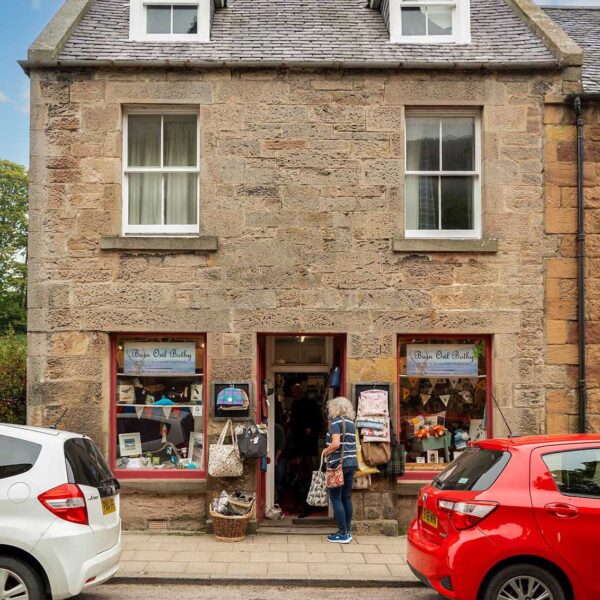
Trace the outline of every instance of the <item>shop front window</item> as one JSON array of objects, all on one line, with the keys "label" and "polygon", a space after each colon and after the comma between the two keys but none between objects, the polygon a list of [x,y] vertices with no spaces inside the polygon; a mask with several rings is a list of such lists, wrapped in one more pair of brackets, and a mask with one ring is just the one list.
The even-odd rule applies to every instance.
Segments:
[{"label": "shop front window", "polygon": [[204,435],[205,427],[204,390],[205,336],[183,337],[150,337],[124,336],[115,339],[116,375],[115,403],[116,431],[114,438],[114,456],[116,469],[130,472],[151,471],[153,475],[159,476],[164,473],[200,473],[205,471],[205,452]]},{"label": "shop front window", "polygon": [[486,438],[488,434],[488,370],[489,339],[472,337],[474,338],[405,338],[400,340],[399,351],[401,440],[407,450],[407,470],[438,469],[458,457],[468,447],[468,442]]},{"label": "shop front window", "polygon": [[287,336],[285,337],[276,337],[274,349],[274,365],[328,365],[328,353],[327,338],[319,336]]}]

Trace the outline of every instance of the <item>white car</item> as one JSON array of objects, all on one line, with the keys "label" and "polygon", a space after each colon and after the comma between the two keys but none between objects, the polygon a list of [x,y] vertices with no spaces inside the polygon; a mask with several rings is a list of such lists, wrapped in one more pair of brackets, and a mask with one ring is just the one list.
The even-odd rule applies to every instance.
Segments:
[{"label": "white car", "polygon": [[59,600],[72,597],[111,578],[117,572],[122,548],[119,497],[119,485],[98,449],[90,439],[81,435],[57,430],[0,424],[0,600]]}]

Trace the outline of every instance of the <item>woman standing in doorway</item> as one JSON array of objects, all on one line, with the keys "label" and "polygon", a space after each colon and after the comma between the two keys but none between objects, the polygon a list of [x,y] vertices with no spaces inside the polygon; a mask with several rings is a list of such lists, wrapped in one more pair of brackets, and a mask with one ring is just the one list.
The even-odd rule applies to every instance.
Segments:
[{"label": "woman standing in doorway", "polygon": [[342,466],[344,478],[343,486],[329,489],[329,492],[339,531],[326,537],[328,541],[334,543],[348,543],[352,541],[351,529],[353,508],[352,503],[352,490],[354,474],[357,467],[356,432],[354,421],[355,412],[350,401],[342,396],[329,401],[327,407],[329,422],[329,427],[326,440],[327,446],[324,451],[327,461],[328,468],[337,468],[344,457]]}]

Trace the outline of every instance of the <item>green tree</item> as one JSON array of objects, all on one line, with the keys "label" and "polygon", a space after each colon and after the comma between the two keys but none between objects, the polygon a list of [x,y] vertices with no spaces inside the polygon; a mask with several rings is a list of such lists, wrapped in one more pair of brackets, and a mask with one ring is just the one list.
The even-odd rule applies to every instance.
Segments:
[{"label": "green tree", "polygon": [[26,298],[27,268],[26,261],[28,220],[27,216],[28,204],[28,172],[25,167],[5,160],[0,160],[0,332],[5,331],[10,326],[20,333],[26,330]]},{"label": "green tree", "polygon": [[16,335],[13,329],[9,327],[7,334],[0,337],[0,422],[15,423],[26,423],[26,396],[27,362],[27,349],[25,337]]}]

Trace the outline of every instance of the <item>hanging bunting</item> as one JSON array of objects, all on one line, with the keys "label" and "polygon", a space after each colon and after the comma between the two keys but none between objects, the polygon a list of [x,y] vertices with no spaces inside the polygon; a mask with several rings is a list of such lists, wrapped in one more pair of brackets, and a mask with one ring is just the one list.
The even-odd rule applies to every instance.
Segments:
[{"label": "hanging bunting", "polygon": [[419,382],[419,378],[413,377],[408,377],[408,383],[410,388],[412,392],[416,392],[418,388]]},{"label": "hanging bunting", "polygon": [[402,398],[404,401],[408,399],[409,398],[411,394],[411,390],[409,388],[405,387],[402,388]]},{"label": "hanging bunting", "polygon": [[439,378],[435,377],[430,377],[429,380],[433,389],[435,390],[436,386],[439,381]]},{"label": "hanging bunting", "polygon": [[459,380],[460,379],[456,377],[452,377],[448,379],[449,383],[450,386],[453,391],[456,391]]},{"label": "hanging bunting", "polygon": [[476,387],[478,385],[479,379],[478,377],[473,377],[469,378],[469,381],[473,387]]},{"label": "hanging bunting", "polygon": [[171,407],[162,407],[164,418],[168,420],[170,416],[171,412]]},{"label": "hanging bunting", "polygon": [[444,394],[439,396],[440,399],[444,405],[444,407],[447,407],[448,406],[451,395],[449,394]]},{"label": "hanging bunting", "polygon": [[145,407],[143,406],[135,406],[135,410],[138,420],[140,419],[145,409]]},{"label": "hanging bunting", "polygon": [[485,390],[486,386],[486,380],[487,379],[483,378],[479,380],[477,384],[476,389],[483,391]]},{"label": "hanging bunting", "polygon": [[429,400],[430,396],[429,394],[420,394],[422,406],[425,406]]}]

